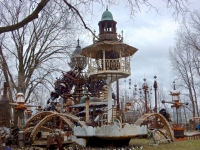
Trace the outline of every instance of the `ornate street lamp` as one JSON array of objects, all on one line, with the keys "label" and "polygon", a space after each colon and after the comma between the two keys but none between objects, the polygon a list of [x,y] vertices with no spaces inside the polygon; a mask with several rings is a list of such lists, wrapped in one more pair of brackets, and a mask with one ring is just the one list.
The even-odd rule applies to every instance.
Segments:
[{"label": "ornate street lamp", "polygon": [[21,87],[20,90],[17,94],[16,97],[16,102],[19,104],[13,108],[17,111],[18,119],[18,127],[21,128],[22,128],[22,124],[24,117],[24,111],[28,108],[24,105],[25,103],[25,99],[24,95],[21,90]]},{"label": "ornate street lamp", "polygon": [[[175,87],[175,82],[173,82],[174,84],[174,90],[170,92],[170,94],[172,97],[172,101],[170,101],[168,102],[163,100],[162,103],[165,104],[163,103],[168,103],[172,104],[171,107],[171,108],[175,109],[176,115],[176,119],[173,120],[174,122],[173,128],[172,128],[174,131],[174,137],[177,138],[184,138],[184,132],[185,128],[183,127],[181,127],[181,115],[180,110],[184,105],[188,105],[187,101],[186,103],[181,103],[180,100],[180,91],[177,91]],[[173,111],[174,113],[174,110]]]}]

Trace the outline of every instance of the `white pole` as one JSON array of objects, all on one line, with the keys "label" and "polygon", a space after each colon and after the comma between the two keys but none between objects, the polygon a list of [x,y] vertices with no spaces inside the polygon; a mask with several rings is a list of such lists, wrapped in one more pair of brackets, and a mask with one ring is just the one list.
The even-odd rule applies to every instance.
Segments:
[{"label": "white pole", "polygon": [[108,109],[107,115],[108,114],[107,116],[108,122],[109,123],[110,123],[112,118],[112,97],[111,82],[111,77],[107,77],[107,89],[108,95],[107,95]]}]

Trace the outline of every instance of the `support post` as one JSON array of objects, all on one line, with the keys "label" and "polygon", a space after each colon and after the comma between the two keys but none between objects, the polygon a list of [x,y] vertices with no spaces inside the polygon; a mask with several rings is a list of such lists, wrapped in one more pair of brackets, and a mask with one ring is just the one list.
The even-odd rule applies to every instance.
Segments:
[{"label": "support post", "polygon": [[87,96],[85,100],[85,104],[86,114],[85,118],[86,116],[85,121],[87,124],[89,121],[89,97]]},{"label": "support post", "polygon": [[153,77],[155,78],[154,85],[153,84],[155,91],[155,105],[154,112],[157,113],[157,90],[158,86],[156,80],[157,77],[155,76]]},{"label": "support post", "polygon": [[116,80],[117,88],[117,109],[119,112],[120,108],[119,97],[119,79]]},{"label": "support post", "polygon": [[105,50],[103,50],[103,70],[104,72],[106,68],[105,67]]},{"label": "support post", "polygon": [[110,123],[112,118],[112,98],[111,83],[111,77],[107,77],[107,91],[108,95],[107,96],[108,108],[107,115],[108,123]]}]

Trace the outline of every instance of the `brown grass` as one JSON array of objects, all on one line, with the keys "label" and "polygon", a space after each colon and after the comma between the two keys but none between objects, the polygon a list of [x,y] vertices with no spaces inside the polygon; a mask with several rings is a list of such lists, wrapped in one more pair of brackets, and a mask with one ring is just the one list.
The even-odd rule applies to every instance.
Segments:
[{"label": "brown grass", "polygon": [[155,146],[150,146],[149,144],[149,140],[147,139],[140,139],[136,138],[131,140],[130,145],[141,145],[143,146],[143,150],[200,150],[200,140],[195,140],[187,141],[189,140],[181,141],[177,141],[170,143],[164,142],[160,142],[159,145]]}]

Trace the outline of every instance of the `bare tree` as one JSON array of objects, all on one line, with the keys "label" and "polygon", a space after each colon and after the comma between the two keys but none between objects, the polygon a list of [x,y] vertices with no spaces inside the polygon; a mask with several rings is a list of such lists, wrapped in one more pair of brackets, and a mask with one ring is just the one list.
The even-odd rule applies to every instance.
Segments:
[{"label": "bare tree", "polygon": [[188,91],[186,94],[184,90],[183,90],[185,94],[191,102],[190,106],[191,105],[193,109],[193,116],[197,115],[198,116],[199,116],[198,99],[200,95],[199,90],[199,86],[200,86],[199,82],[200,70],[199,72],[200,64],[200,47],[199,43],[200,37],[200,12],[196,10],[193,12],[185,15],[183,20],[178,31],[177,32],[177,41],[173,52],[170,53],[170,56],[174,73],[177,77],[180,82],[179,83],[182,88],[187,90]]},{"label": "bare tree", "polygon": [[197,51],[190,46],[189,45],[185,45],[183,42],[184,39],[180,38],[179,37],[173,50],[174,51],[170,51],[170,58],[172,66],[172,71],[175,77],[176,82],[180,89],[182,89],[182,95],[183,93],[187,97],[190,102],[190,104],[189,104],[192,108],[193,117],[194,116],[199,116],[198,107],[198,103],[197,99],[198,95],[199,94],[197,89],[198,85],[199,84],[197,84],[199,80],[197,77],[197,73],[196,71],[197,69],[194,64],[196,62],[192,61],[198,54],[196,53]]},{"label": "bare tree", "polygon": [[[10,93],[9,91],[11,100],[13,101],[14,94],[19,90],[20,86],[26,95],[26,101],[30,98],[31,94],[37,93],[36,90],[41,90],[38,85],[48,88],[50,83],[53,87],[54,79],[52,75],[56,71],[61,71],[67,68],[62,68],[61,64],[65,64],[70,52],[74,42],[73,39],[76,32],[76,26],[72,26],[72,22],[75,20],[72,13],[69,13],[70,10],[66,9],[59,9],[61,4],[62,3],[49,2],[46,6],[44,11],[39,12],[41,17],[35,20],[19,29],[13,31],[8,34],[1,34],[0,53],[0,59],[2,66],[5,79],[9,84]],[[9,3],[9,15],[11,16],[10,20],[2,20],[5,22],[11,21],[16,24],[20,18],[29,13],[32,8],[32,3],[23,3],[18,5],[16,1],[12,1],[12,3]],[[11,7],[16,8],[11,10]]]},{"label": "bare tree", "polygon": [[184,18],[181,24],[180,25],[180,30],[177,31],[179,37],[183,38],[182,43],[183,41],[183,44],[190,46],[199,51],[200,51],[200,46],[199,42],[200,38],[200,12],[198,10],[194,10],[193,12],[185,14],[184,17]]},{"label": "bare tree", "polygon": [[[59,5],[63,8],[60,9],[69,9],[80,19],[81,23],[84,27],[92,32],[85,22],[84,19],[84,13],[89,12],[91,16],[91,14],[93,9],[94,2],[95,3],[99,4],[100,7],[104,6],[108,4],[110,5],[114,5],[119,4],[119,1],[111,0],[110,1],[104,0],[87,0],[83,1],[83,0],[72,1],[62,0],[63,1],[65,5]],[[16,22],[14,23],[1,24],[4,21],[0,19],[0,24],[2,25],[0,28],[0,33],[3,33],[15,30],[23,27],[34,20],[37,19],[40,14],[41,11],[46,9],[47,8],[45,6],[49,3],[54,1],[55,0],[34,0],[36,1],[29,0],[32,4],[32,11],[28,14]],[[173,9],[173,13],[172,13],[175,18],[180,14],[183,14],[188,11],[187,6],[189,4],[188,0],[166,0],[168,1],[163,0],[163,3],[165,3],[167,8]],[[124,2],[129,9],[130,11],[130,17],[134,16],[136,12],[141,11],[140,7],[142,6],[140,5],[146,5],[150,9],[154,9],[158,12],[159,12],[158,8],[154,7],[151,1],[149,0],[124,0]],[[6,13],[10,11],[8,6],[7,1],[1,1],[1,9],[0,7],[1,13],[1,18],[6,19],[7,19]],[[27,2],[21,1],[19,0],[15,2],[22,4]]]}]

